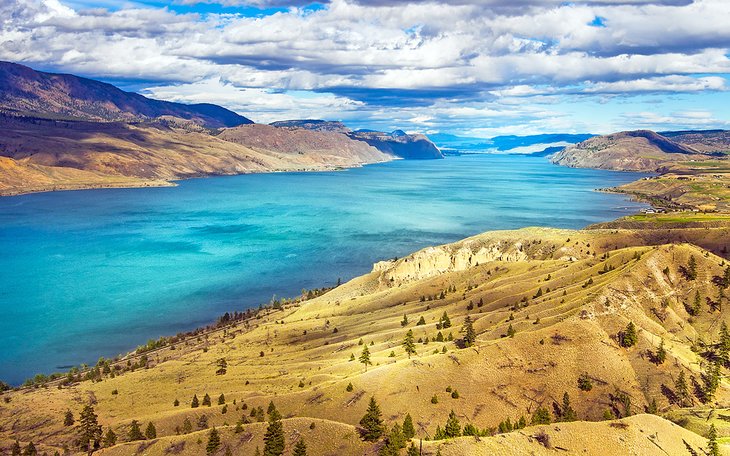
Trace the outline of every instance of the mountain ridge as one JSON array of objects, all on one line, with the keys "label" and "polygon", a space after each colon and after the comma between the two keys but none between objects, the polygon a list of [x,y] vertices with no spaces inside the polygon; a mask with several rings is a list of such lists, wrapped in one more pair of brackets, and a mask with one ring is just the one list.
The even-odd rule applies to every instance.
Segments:
[{"label": "mountain ridge", "polygon": [[29,67],[15,63],[0,61],[0,108],[23,115],[58,117],[81,120],[139,122],[155,119],[164,116],[172,116],[195,122],[208,128],[229,127],[251,123],[251,120],[225,108],[209,103],[187,104],[151,99],[137,93],[126,92],[110,84],[69,74],[49,73],[37,71]]}]

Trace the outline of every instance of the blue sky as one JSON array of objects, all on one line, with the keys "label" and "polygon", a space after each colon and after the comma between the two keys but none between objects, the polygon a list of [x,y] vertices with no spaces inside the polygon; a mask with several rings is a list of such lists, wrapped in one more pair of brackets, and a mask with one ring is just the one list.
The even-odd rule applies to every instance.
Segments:
[{"label": "blue sky", "polygon": [[91,0],[8,0],[0,3],[0,58],[48,71],[68,72],[102,80],[163,100],[218,103],[260,122],[297,118],[342,120],[353,127],[490,137],[503,134],[607,132],[636,128],[669,129],[730,128],[730,97],[728,93],[730,68],[730,2],[723,0],[587,0],[579,3],[556,0],[447,0],[414,2],[406,0],[329,0],[321,2],[270,0],[177,0],[172,2]]}]

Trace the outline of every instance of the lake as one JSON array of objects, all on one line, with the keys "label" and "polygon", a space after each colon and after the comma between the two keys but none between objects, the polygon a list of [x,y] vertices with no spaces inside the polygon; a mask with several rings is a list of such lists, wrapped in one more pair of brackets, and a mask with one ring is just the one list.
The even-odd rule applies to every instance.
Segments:
[{"label": "lake", "polygon": [[47,193],[0,198],[0,312],[0,379],[15,384],[39,372],[47,373],[127,352],[148,340],[210,323],[223,312],[258,306],[275,296],[295,296],[303,289],[325,286],[368,272],[375,261],[403,255],[429,245],[447,243],[488,230],[510,229],[534,225],[575,228],[636,212],[642,206],[617,195],[595,192],[595,188],[613,186],[639,179],[640,174],[557,167],[541,157],[486,155],[427,161],[397,161],[338,172],[262,174],[187,180],[169,188],[118,189]]}]

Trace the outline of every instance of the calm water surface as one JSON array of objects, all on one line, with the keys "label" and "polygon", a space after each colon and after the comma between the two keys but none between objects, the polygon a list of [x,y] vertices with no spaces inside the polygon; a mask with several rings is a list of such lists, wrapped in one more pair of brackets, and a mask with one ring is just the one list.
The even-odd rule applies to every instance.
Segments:
[{"label": "calm water surface", "polygon": [[618,185],[638,179],[638,174],[564,168],[549,164],[544,158],[513,156],[468,156],[436,161],[399,161],[340,172],[264,174],[189,180],[174,188],[96,190],[37,194],[0,199],[0,359],[0,379],[16,384],[38,372],[50,372],[128,351],[146,340],[207,324],[224,311],[246,309],[277,296],[294,296],[304,288],[324,287],[369,271],[374,261],[406,254],[425,246],[454,241],[483,231],[539,225],[576,228],[635,212],[640,206],[617,195],[593,192],[595,188]]}]

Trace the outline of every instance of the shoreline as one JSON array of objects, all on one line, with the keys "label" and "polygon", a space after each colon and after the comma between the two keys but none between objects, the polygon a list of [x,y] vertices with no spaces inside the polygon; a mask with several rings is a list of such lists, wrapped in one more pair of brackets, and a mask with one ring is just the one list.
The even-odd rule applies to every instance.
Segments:
[{"label": "shoreline", "polygon": [[394,156],[389,160],[361,163],[357,163],[347,166],[339,166],[327,165],[310,167],[286,169],[276,169],[261,171],[249,171],[237,173],[213,173],[198,175],[184,176],[167,180],[161,179],[146,180],[123,176],[131,180],[127,182],[94,183],[62,184],[43,186],[26,190],[14,190],[0,189],[0,198],[26,195],[30,194],[90,190],[113,189],[161,188],[178,186],[178,182],[187,180],[229,176],[240,176],[253,174],[296,173],[325,172],[341,171],[360,168],[370,165],[390,162],[404,159]]},{"label": "shoreline", "polygon": [[[233,176],[245,174],[259,174],[280,173],[325,172],[338,171],[359,168],[369,165],[381,163],[387,163],[395,160],[388,160],[388,161],[368,163],[350,167],[343,167],[288,170],[277,170],[260,173],[250,173],[198,176],[190,177],[182,180],[195,179],[203,179],[213,177]],[[114,363],[120,363],[124,361],[139,359],[144,354],[149,354],[157,352],[157,349],[149,352],[138,353],[132,346],[127,353],[121,353],[114,357]],[[211,320],[210,324],[204,326],[198,327],[184,333],[185,334],[213,333],[220,328],[216,328],[210,329],[211,325],[215,324],[216,319],[215,315]],[[141,188],[139,187],[96,187],[88,189],[115,188]],[[608,192],[607,189],[594,189],[594,191],[605,191],[608,193],[621,193],[619,192]],[[161,336],[160,339],[167,339],[178,336]],[[62,380],[56,378],[50,381],[54,384]],[[170,182],[168,186],[176,186],[176,182]],[[604,221],[605,223],[620,220],[618,219]],[[86,370],[79,371],[83,373],[93,369],[93,367]],[[575,228],[582,231],[588,227]],[[471,236],[482,234],[474,232]],[[58,191],[76,190],[74,189],[62,190],[58,189]],[[29,385],[28,388],[32,388],[36,385]],[[562,165],[554,164],[557,167]],[[255,310],[254,307],[248,310]],[[621,194],[628,195],[626,192]],[[266,310],[265,305],[262,309]],[[76,366],[71,369],[77,369]]]}]

